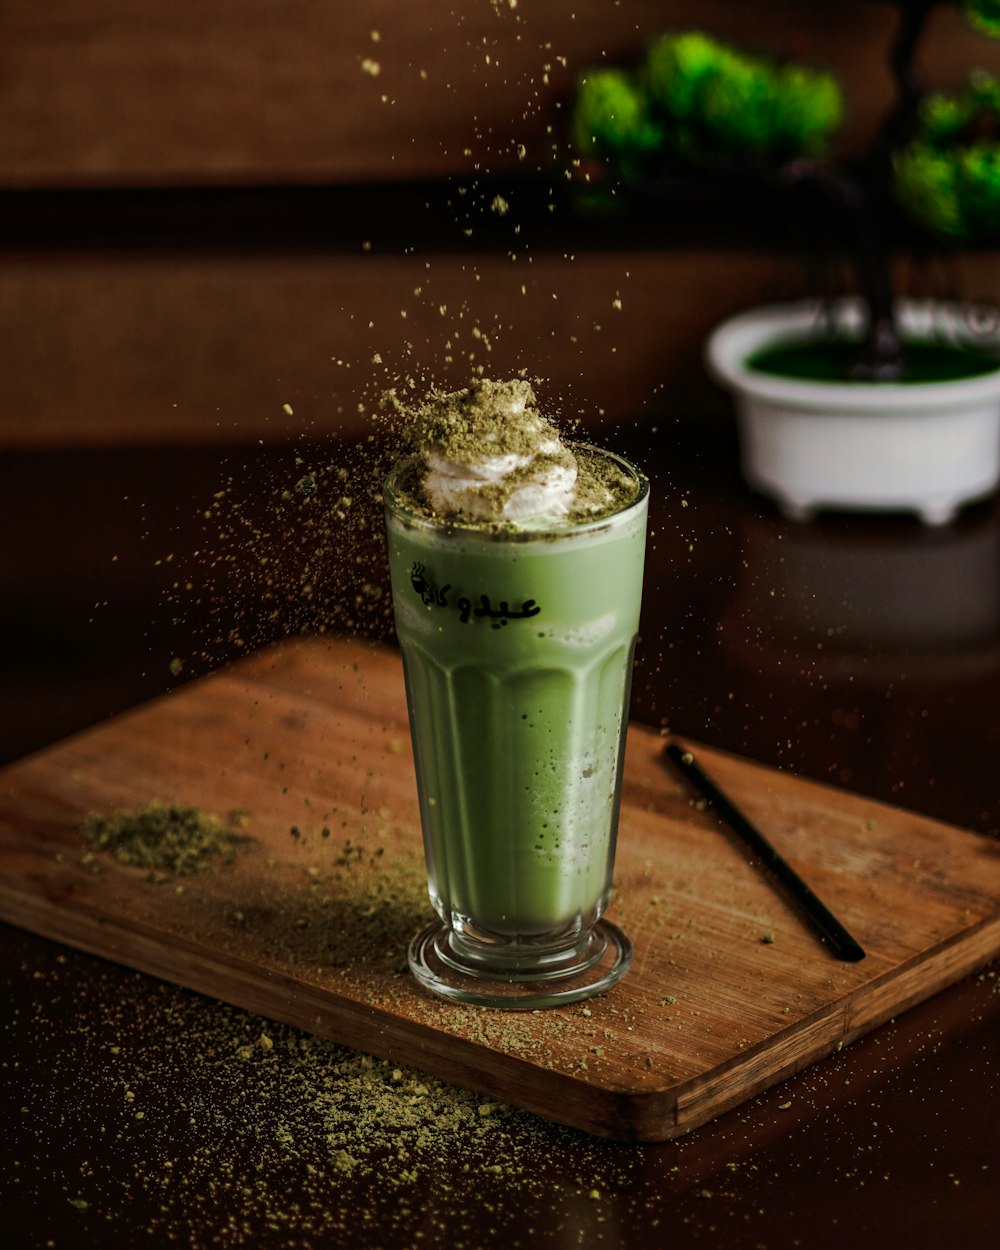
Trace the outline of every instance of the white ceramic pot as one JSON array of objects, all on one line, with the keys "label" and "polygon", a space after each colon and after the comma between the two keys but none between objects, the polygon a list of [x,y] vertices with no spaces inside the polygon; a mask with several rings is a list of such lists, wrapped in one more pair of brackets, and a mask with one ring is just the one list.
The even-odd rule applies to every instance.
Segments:
[{"label": "white ceramic pot", "polygon": [[[1000,370],[974,378],[934,383],[804,381],[748,369],[746,360],[764,348],[810,340],[829,328],[831,314],[843,331],[857,333],[863,313],[859,302],[847,298],[830,307],[811,302],[763,307],[726,321],[715,330],[707,343],[707,364],[714,378],[734,393],[744,475],[751,484],[773,498],[789,517],[806,518],[822,507],[860,511],[915,511],[928,525],[948,522],[962,505],[992,493],[1000,481]],[[983,338],[974,336],[975,310],[925,301],[900,301],[896,310],[905,339],[983,345]]]}]

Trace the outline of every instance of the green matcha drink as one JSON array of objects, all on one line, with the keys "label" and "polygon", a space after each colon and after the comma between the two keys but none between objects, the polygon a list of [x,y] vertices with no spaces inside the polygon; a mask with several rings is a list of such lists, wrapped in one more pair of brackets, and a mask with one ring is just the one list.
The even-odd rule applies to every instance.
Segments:
[{"label": "green matcha drink", "polygon": [[584,997],[612,985],[627,969],[631,951],[625,936],[601,918],[610,897],[633,648],[639,616],[648,492],[646,480],[621,459],[592,448],[564,444],[537,410],[527,383],[481,384],[428,404],[416,426],[420,451],[400,462],[385,487],[389,557],[395,618],[403,656],[430,892],[440,923],[416,938],[409,957],[418,979],[441,994],[496,1005],[534,1006]]}]

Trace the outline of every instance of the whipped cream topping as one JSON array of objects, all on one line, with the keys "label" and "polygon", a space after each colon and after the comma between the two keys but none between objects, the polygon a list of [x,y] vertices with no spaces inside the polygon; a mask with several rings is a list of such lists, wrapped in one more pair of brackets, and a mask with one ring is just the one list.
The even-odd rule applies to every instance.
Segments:
[{"label": "whipped cream topping", "polygon": [[565,517],[576,501],[577,465],[573,452],[563,444],[555,426],[537,411],[533,390],[527,382],[517,380],[506,382],[478,381],[465,390],[433,398],[418,417],[417,442],[427,470],[422,487],[430,505],[441,514],[487,521],[509,521]]}]

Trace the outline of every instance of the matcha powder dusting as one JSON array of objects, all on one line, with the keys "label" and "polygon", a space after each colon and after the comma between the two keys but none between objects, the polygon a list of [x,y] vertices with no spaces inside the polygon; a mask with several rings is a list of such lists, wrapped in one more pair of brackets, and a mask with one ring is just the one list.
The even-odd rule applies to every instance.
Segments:
[{"label": "matcha powder dusting", "polygon": [[[31,1246],[171,1245],[196,1250],[267,1250],[446,1246],[451,1250],[516,1249],[540,1244],[525,1231],[536,1221],[561,1226],[547,1245],[577,1245],[581,1197],[595,1186],[605,1193],[626,1183],[624,1155],[487,1097],[450,1086],[401,1063],[374,1058],[293,1028],[74,953],[33,967],[30,1008],[0,1016],[0,1041],[6,1054],[21,1056],[11,1152],[23,1161],[3,1214],[30,1220]],[[587,1245],[615,1244],[596,1234]]]},{"label": "matcha powder dusting", "polygon": [[81,837],[89,849],[110,854],[122,864],[181,875],[203,871],[212,860],[232,855],[235,837],[231,827],[219,817],[194,807],[154,802],[139,810],[120,810],[109,815],[89,814],[80,828]]}]

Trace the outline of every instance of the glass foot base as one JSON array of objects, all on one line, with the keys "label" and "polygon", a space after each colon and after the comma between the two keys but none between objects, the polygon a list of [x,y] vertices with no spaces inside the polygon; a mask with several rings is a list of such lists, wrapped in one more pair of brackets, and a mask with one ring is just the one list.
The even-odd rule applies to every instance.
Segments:
[{"label": "glass foot base", "polygon": [[409,967],[420,984],[433,993],[457,1001],[501,1008],[529,1010],[575,1002],[607,991],[625,975],[632,961],[632,944],[623,932],[606,920],[600,920],[579,945],[562,960],[549,956],[532,961],[528,952],[518,961],[501,958],[491,965],[488,954],[473,959],[463,947],[463,943],[448,926],[436,921],[414,937],[408,951]]}]

